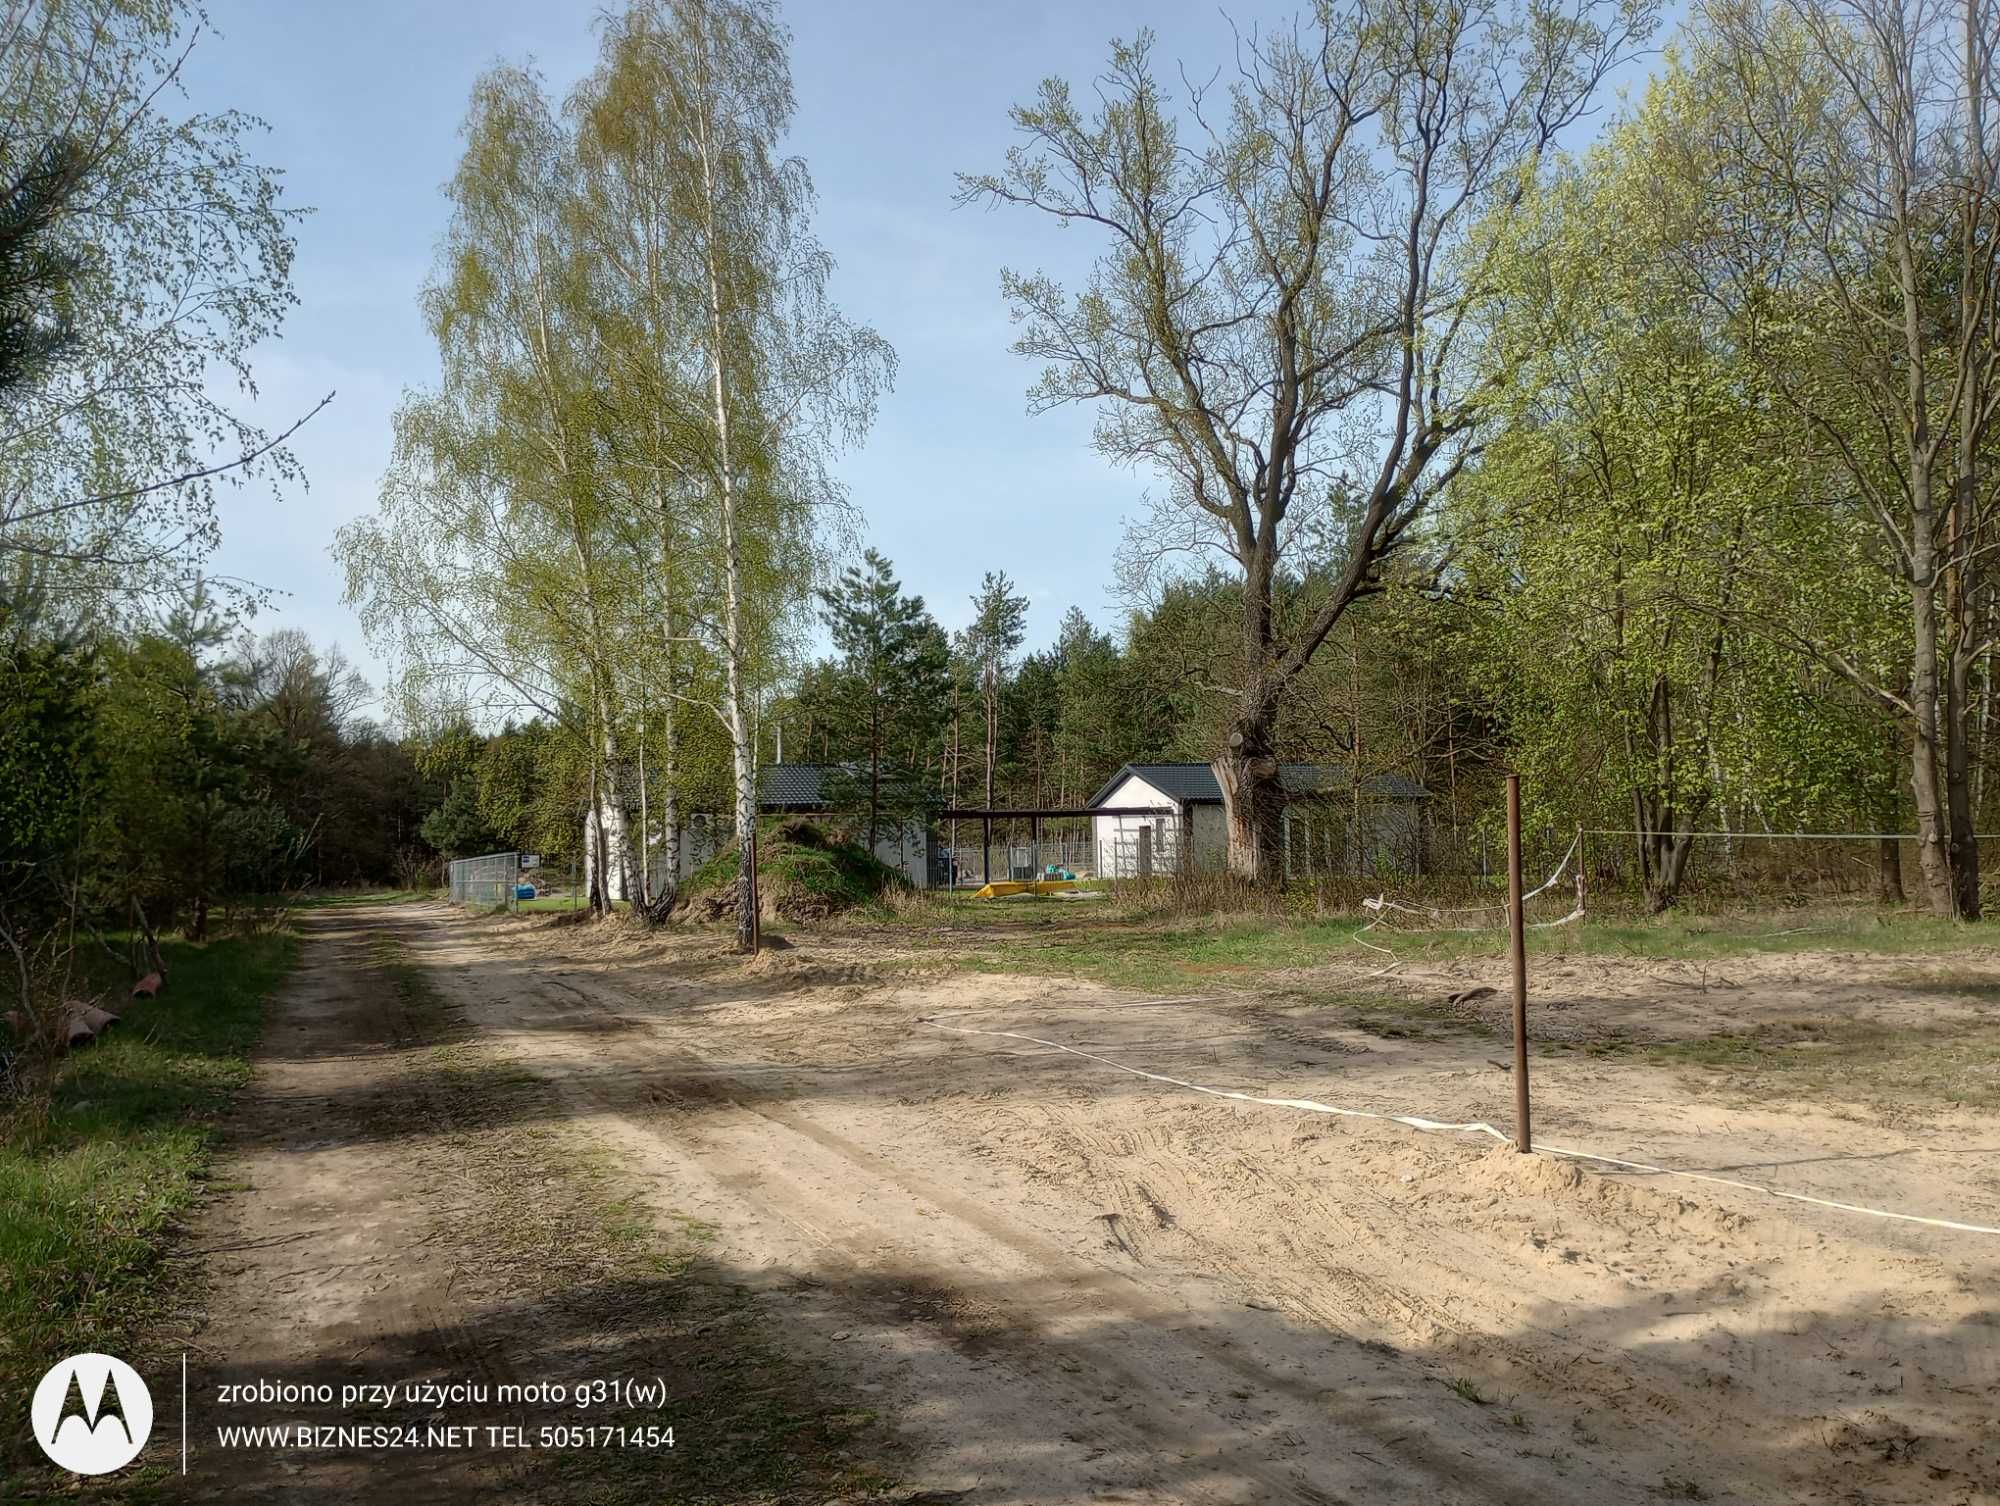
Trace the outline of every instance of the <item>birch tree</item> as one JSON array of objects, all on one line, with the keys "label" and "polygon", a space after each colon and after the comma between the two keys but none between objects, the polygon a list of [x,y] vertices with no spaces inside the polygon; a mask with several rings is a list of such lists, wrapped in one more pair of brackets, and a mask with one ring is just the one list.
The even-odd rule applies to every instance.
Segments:
[{"label": "birch tree", "polygon": [[172,0],[10,0],[0,4],[0,240],[10,371],[0,415],[0,562],[9,595],[22,594],[24,577],[63,591],[73,615],[193,588],[203,561],[218,543],[217,488],[262,476],[285,483],[303,479],[284,442],[317,406],[274,437],[248,418],[238,398],[255,397],[251,353],[276,334],[294,298],[290,278],[297,210],[283,206],[279,173],[254,159],[261,122],[235,111],[203,112],[181,108],[181,70],[207,26],[198,8]]},{"label": "birch tree", "polygon": [[[699,314],[681,241],[684,157],[681,125],[661,72],[667,58],[648,16],[635,12],[603,23],[599,63],[569,100],[583,176],[577,223],[590,255],[602,339],[606,400],[615,416],[617,474],[624,480],[625,510],[641,565],[645,600],[631,658],[659,728],[660,831],[666,884],[647,901],[660,914],[671,908],[682,862],[688,712],[723,716],[720,697],[700,681],[702,650],[718,640],[713,606],[721,554],[708,503],[707,397],[690,357],[690,336]],[[654,781],[641,778],[642,804]]]},{"label": "birch tree", "polygon": [[815,540],[833,523],[846,495],[830,467],[839,450],[861,438],[894,371],[894,354],[877,333],[843,318],[827,294],[832,262],[811,233],[812,185],[803,161],[782,154],[794,107],[785,34],[769,4],[728,0],[652,0],[605,22],[606,68],[627,72],[628,86],[605,95],[647,112],[643,126],[630,128],[672,237],[672,290],[681,321],[672,355],[676,392],[701,394],[701,408],[685,413],[693,432],[686,453],[715,545],[719,599],[712,618],[721,670],[721,714],[731,738],[736,829],[743,836],[738,909],[739,940],[747,948],[754,937],[755,875],[751,841],[757,807],[753,672],[759,659],[811,599]]},{"label": "birch tree", "polygon": [[342,530],[336,546],[365,627],[401,648],[405,691],[449,703],[471,693],[490,709],[526,709],[581,726],[593,750],[592,835],[597,906],[609,902],[603,876],[621,870],[627,895],[643,887],[632,822],[625,819],[628,710],[618,668],[619,626],[634,591],[630,558],[608,500],[606,414],[597,389],[597,331],[571,216],[574,155],[536,75],[503,66],[479,80],[467,119],[465,156],[447,191],[455,210],[423,305],[444,364],[438,392],[408,398],[397,416],[397,444],[378,516]]},{"label": "birch tree", "polygon": [[[963,200],[1025,207],[1101,235],[1109,248],[1074,294],[1046,275],[1003,272],[1002,291],[1023,331],[1015,349],[1044,368],[1029,405],[1097,404],[1097,448],[1114,462],[1148,468],[1164,487],[1131,543],[1148,572],[1225,559],[1242,580],[1240,679],[1214,767],[1225,799],[1231,871],[1252,882],[1278,881],[1283,793],[1275,735],[1281,700],[1352,602],[1381,588],[1384,568],[1471,453],[1485,398],[1506,373],[1476,373],[1466,357],[1489,292],[1474,230],[1519,193],[1556,137],[1585,114],[1605,76],[1653,27],[1653,1],[1404,5],[1391,0],[1321,0],[1303,24],[1239,38],[1226,90],[1199,72],[1177,105],[1159,74],[1149,34],[1114,48],[1091,110],[1058,78],[1012,114],[1022,138],[1000,172],[960,177]],[[1280,613],[1276,590],[1286,567],[1327,587],[1295,615]]]}]

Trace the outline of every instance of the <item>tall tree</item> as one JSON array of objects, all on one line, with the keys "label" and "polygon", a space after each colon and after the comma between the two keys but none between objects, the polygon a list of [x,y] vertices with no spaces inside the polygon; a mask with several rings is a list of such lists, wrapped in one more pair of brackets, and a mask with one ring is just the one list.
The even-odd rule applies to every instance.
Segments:
[{"label": "tall tree", "polygon": [[1000,727],[1000,708],[1004,687],[1013,667],[1013,657],[1025,639],[1027,598],[1014,594],[1014,584],[1004,571],[985,573],[980,590],[972,596],[973,620],[962,634],[962,649],[976,676],[985,716],[984,806],[993,809]]},{"label": "tall tree", "polygon": [[1987,456],[2000,403],[2000,182],[1987,132],[2000,8],[1985,0],[1948,7],[1889,0],[1729,0],[1706,7],[1694,65],[1677,90],[1682,122],[1705,117],[1723,128],[1661,138],[1694,183],[1697,174],[1722,174],[1740,210],[1686,241],[1683,255],[1700,268],[1702,288],[1740,320],[1745,342],[1802,431],[1802,447],[1825,478],[1828,510],[1875,530],[1874,557],[1898,586],[1909,618],[1907,658],[1885,676],[1848,653],[1840,637],[1811,633],[1791,640],[1845,677],[1907,731],[1923,890],[1934,914],[1978,918],[1980,903],[1973,755],[1997,613],[1988,558],[1996,492]]},{"label": "tall tree", "polygon": [[0,22],[0,370],[8,398],[0,408],[0,567],[57,580],[75,617],[191,589],[203,558],[217,544],[216,488],[260,475],[293,482],[301,476],[280,435],[270,436],[230,402],[229,388],[252,392],[251,352],[276,334],[290,304],[295,211],[282,206],[280,174],[256,161],[250,144],[262,123],[234,111],[186,113],[175,108],[185,59],[207,25],[202,12],[181,0],[18,0]]},{"label": "tall tree", "polygon": [[1059,773],[1059,805],[1077,806],[1121,763],[1149,755],[1143,717],[1125,694],[1117,645],[1108,635],[1099,631],[1079,608],[1071,607],[1060,621],[1057,643],[1063,670],[1058,696],[1055,744]]},{"label": "tall tree", "polygon": [[944,639],[920,596],[904,595],[888,560],[870,548],[859,565],[844,568],[835,586],[821,594],[825,620],[840,660],[840,699],[865,769],[861,802],[868,845],[877,842],[885,806],[901,820],[924,804],[920,761],[943,717],[947,690],[948,656]]},{"label": "tall tree", "polygon": [[[1320,0],[1308,24],[1242,39],[1227,99],[1198,84],[1178,112],[1155,73],[1150,34],[1116,46],[1089,116],[1058,78],[1012,116],[1025,138],[1001,173],[960,177],[962,199],[1021,205],[1100,232],[1113,244],[1074,297],[1045,275],[1003,274],[1002,289],[1024,331],[1015,349],[1046,367],[1030,406],[1100,403],[1097,447],[1115,462],[1152,467],[1167,487],[1132,546],[1140,568],[1158,570],[1194,554],[1226,557],[1241,575],[1240,676],[1215,768],[1227,808],[1231,870],[1251,881],[1277,880],[1283,796],[1275,734],[1281,699],[1352,602],[1380,588],[1384,566],[1467,456],[1495,376],[1471,372],[1465,349],[1490,294],[1476,226],[1520,193],[1552,139],[1584,114],[1603,78],[1653,26],[1653,0],[1436,7]],[[1296,554],[1323,588],[1292,615],[1279,613],[1281,563]]]},{"label": "tall tree", "polygon": [[532,72],[500,66],[478,80],[466,121],[466,151],[447,191],[454,209],[424,305],[444,366],[438,392],[408,397],[397,415],[396,443],[378,517],[343,528],[337,547],[368,630],[399,645],[405,690],[451,707],[472,689],[490,710],[529,709],[565,722],[580,719],[595,759],[592,803],[594,902],[608,907],[613,873],[627,896],[642,892],[636,824],[629,819],[631,719],[623,676],[624,627],[638,591],[631,547],[608,476],[609,415],[599,396],[599,317],[574,222],[575,149]]},{"label": "tall tree", "polygon": [[[789,615],[802,606],[811,574],[797,557],[845,498],[830,461],[871,424],[878,396],[894,373],[894,353],[878,334],[841,316],[826,292],[832,263],[811,231],[812,185],[803,161],[780,154],[795,108],[785,32],[765,0],[647,0],[611,26],[645,55],[661,121],[662,172],[670,190],[678,274],[687,302],[679,368],[687,389],[705,395],[698,418],[700,483],[719,553],[722,711],[732,742],[736,828],[747,838],[754,828],[757,803],[753,667]],[[739,945],[754,943],[755,877],[750,841],[743,841],[739,880]]]},{"label": "tall tree", "polygon": [[1495,267],[1495,284],[1506,289],[1491,345],[1519,360],[1498,431],[1459,490],[1450,531],[1465,542],[1459,565],[1469,595],[1494,605],[1480,662],[1534,789],[1566,802],[1573,816],[1632,822],[1646,896],[1656,910],[1675,902],[1699,830],[1726,814],[1727,802],[1765,795],[1778,771],[1758,753],[1787,743],[1778,726],[1749,724],[1755,675],[1788,675],[1786,657],[1750,640],[1738,620],[1749,558],[1771,546],[1769,522],[1796,486],[1787,458],[1767,444],[1770,395],[1711,305],[1690,297],[1665,246],[1645,149],[1624,129],[1559,175],[1516,214]]}]

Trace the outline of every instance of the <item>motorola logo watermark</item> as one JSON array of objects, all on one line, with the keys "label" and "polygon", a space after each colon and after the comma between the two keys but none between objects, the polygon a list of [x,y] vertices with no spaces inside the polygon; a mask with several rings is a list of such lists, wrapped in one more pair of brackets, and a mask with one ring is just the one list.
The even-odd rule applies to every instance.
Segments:
[{"label": "motorola logo watermark", "polygon": [[122,1360],[104,1354],[84,1353],[60,1361],[42,1377],[32,1400],[31,1419],[36,1440],[48,1457],[60,1467],[81,1475],[102,1475],[122,1468],[138,1456],[151,1432],[155,1414],[149,1389],[136,1371]]}]

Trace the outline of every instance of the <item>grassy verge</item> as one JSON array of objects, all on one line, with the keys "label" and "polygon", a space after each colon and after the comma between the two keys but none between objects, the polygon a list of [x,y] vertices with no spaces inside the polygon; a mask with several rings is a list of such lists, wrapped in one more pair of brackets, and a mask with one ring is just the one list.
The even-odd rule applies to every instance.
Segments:
[{"label": "grassy verge", "polygon": [[[1304,919],[1230,916],[1132,917],[1106,911],[1100,903],[1049,898],[987,901],[945,895],[874,916],[900,943],[947,954],[971,970],[1083,977],[1115,986],[1154,991],[1253,984],[1270,974],[1385,958],[1365,942],[1411,961],[1503,956],[1506,944],[1504,931],[1363,931],[1366,918]],[[1898,913],[1837,911],[1749,916],[1674,915],[1647,921],[1593,921],[1529,933],[1529,951],[1536,957],[1598,956],[1690,960],[1815,950],[1928,955],[2000,947],[2000,930]]]},{"label": "grassy verge", "polygon": [[265,914],[289,910],[310,910],[434,899],[442,897],[443,891],[414,889],[363,889],[355,888],[280,894],[265,894],[232,897],[222,908],[228,913]]},{"label": "grassy verge", "polygon": [[[519,912],[528,913],[563,912],[588,909],[588,898],[584,895],[565,894],[541,895],[534,899],[519,901],[515,907]],[[614,901],[614,908],[623,911],[631,909],[629,901]]]},{"label": "grassy verge", "polygon": [[754,1298],[711,1264],[708,1227],[650,1204],[610,1149],[569,1123],[548,1081],[495,1060],[467,1033],[457,1013],[395,941],[376,946],[376,962],[397,991],[411,1036],[429,1046],[407,1062],[395,1090],[378,1099],[384,1137],[420,1135],[450,1174],[455,1205],[426,1240],[457,1251],[474,1329],[489,1325],[526,1369],[546,1368],[549,1354],[588,1353],[594,1373],[661,1375],[674,1391],[664,1411],[690,1442],[666,1464],[643,1450],[574,1450],[541,1457],[532,1481],[537,1499],[605,1506],[724,1502],[737,1506],[836,1499],[856,1503],[877,1497],[891,1483],[865,1460],[883,1451],[874,1416],[788,1353]]},{"label": "grassy verge", "polygon": [[303,909],[336,908],[347,906],[410,902],[441,897],[441,890],[396,889],[392,890],[338,891],[306,895],[290,900],[291,907]]},{"label": "grassy verge", "polygon": [[78,1350],[130,1352],[132,1339],[171,1307],[175,1295],[161,1259],[183,1213],[197,1197],[212,1153],[217,1117],[246,1078],[266,999],[292,966],[298,943],[288,934],[256,934],[219,939],[202,946],[170,943],[164,948],[172,987],[156,1001],[120,1006],[125,1018],[105,1039],[61,1062],[46,1115],[18,1110],[0,1116],[0,1393],[9,1397],[7,1442],[0,1444],[0,1465],[27,1440],[27,1428],[10,1425],[24,1415],[35,1378],[55,1359]]}]

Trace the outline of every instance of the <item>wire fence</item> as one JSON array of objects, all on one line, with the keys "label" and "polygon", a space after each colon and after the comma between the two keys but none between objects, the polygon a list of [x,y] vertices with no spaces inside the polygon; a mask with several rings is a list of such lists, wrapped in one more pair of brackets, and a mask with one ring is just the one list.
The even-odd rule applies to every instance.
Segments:
[{"label": "wire fence", "polygon": [[[1695,913],[1816,907],[1894,909],[1922,903],[1922,879],[1916,838],[1908,833],[1691,831],[1667,837],[1628,829],[1546,827],[1523,833],[1524,866],[1530,875],[1551,870],[1571,848],[1588,897],[1588,914],[1600,918],[1646,915],[1667,907]],[[1377,883],[1351,878],[1320,878],[1311,885],[1321,907],[1346,911],[1378,895],[1434,905],[1494,904],[1504,887],[1504,850],[1497,841],[1469,833],[1463,840],[1434,840],[1422,874]],[[1980,835],[1981,848],[2000,853],[2000,837]]]},{"label": "wire fence", "polygon": [[[1921,880],[1917,838],[1906,833],[1693,831],[1672,842],[1623,830],[1584,829],[1582,836],[1586,880],[1604,910],[1646,909],[1668,891],[1678,907],[1702,909],[1813,904],[1899,906],[1918,898]],[[1678,874],[1670,872],[1678,845],[1686,848]]]},{"label": "wire fence", "polygon": [[451,861],[448,870],[448,888],[451,901],[465,906],[488,908],[516,908],[515,890],[520,880],[520,853],[515,851],[485,855]]}]

